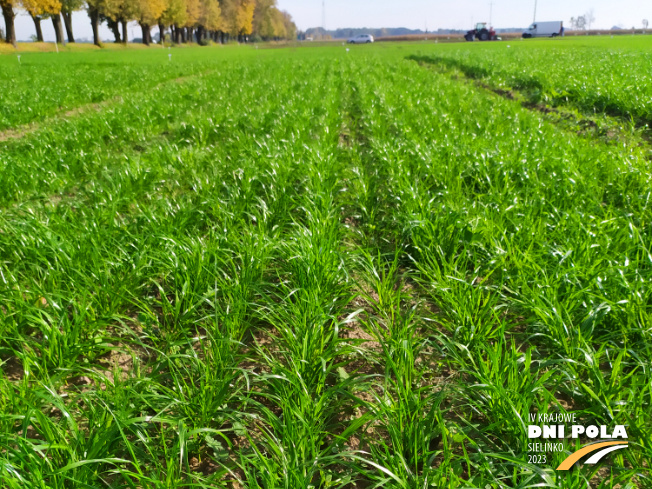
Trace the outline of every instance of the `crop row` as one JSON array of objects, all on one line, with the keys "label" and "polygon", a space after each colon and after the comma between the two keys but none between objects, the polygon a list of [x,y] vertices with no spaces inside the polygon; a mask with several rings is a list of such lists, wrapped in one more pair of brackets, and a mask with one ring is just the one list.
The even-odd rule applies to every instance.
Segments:
[{"label": "crop row", "polygon": [[[642,151],[629,148],[613,148],[566,133],[509,101],[439,76],[415,65],[392,71],[378,67],[360,79],[371,79],[363,97],[364,131],[378,194],[383,200],[365,213],[379,217],[370,227],[381,238],[400,244],[412,277],[428,310],[423,317],[430,345],[450,371],[460,374],[452,382],[452,404],[443,419],[451,419],[449,444],[462,440],[460,450],[472,447],[475,453],[469,456],[470,485],[503,484],[518,486],[542,478],[566,488],[593,474],[588,470],[582,475],[541,474],[538,468],[519,462],[520,471],[512,472],[514,460],[526,451],[523,413],[571,410],[597,422],[625,423],[642,448],[631,452],[625,466],[642,467],[651,454],[645,438],[651,414],[645,404],[650,395],[647,361],[652,343],[644,325],[649,322],[650,241],[649,166]],[[409,486],[423,486],[428,471],[406,475]],[[634,472],[613,470],[614,478],[630,482]],[[443,457],[435,475],[448,463],[454,467],[455,457]],[[397,460],[391,470],[401,471]],[[560,463],[565,454],[553,456]]]}]

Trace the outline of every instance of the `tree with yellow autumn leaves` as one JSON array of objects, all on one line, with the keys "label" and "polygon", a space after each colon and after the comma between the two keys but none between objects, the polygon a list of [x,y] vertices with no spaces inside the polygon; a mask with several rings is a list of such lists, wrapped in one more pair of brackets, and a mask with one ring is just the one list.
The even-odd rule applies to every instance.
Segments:
[{"label": "tree with yellow autumn leaves", "polygon": [[32,19],[35,25],[36,35],[37,42],[44,42],[41,26],[41,21],[47,18],[51,15],[57,14],[61,8],[61,3],[57,0],[22,0],[22,7],[25,9]]},{"label": "tree with yellow autumn leaves", "polygon": [[105,21],[113,32],[116,42],[128,42],[127,27],[129,22],[137,22],[142,30],[142,42],[148,44],[152,41],[151,30],[153,26],[158,26],[162,41],[166,39],[166,33],[169,29],[169,40],[176,43],[197,42],[201,44],[210,40],[223,43],[235,38],[239,42],[247,42],[253,34],[265,40],[292,39],[296,37],[296,28],[289,14],[278,9],[275,0],[0,0],[6,28],[6,42],[16,44],[14,21],[17,11],[22,9],[30,15],[34,22],[37,41],[43,41],[41,21],[48,18],[52,20],[57,42],[62,44],[64,24],[69,42],[74,42],[72,27],[72,13],[85,7],[91,22],[94,43],[100,46],[99,25]]}]

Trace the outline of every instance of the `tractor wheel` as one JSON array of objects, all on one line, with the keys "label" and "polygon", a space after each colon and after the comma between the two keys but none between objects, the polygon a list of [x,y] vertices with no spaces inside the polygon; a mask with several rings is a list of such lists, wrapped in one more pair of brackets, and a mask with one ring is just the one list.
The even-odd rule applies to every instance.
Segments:
[{"label": "tractor wheel", "polygon": [[479,40],[482,41],[487,41],[490,39],[490,35],[488,31],[486,30],[482,30],[478,35]]},{"label": "tractor wheel", "polygon": [[473,35],[468,34],[467,33],[464,37],[467,42],[469,41],[473,41],[474,39]]}]

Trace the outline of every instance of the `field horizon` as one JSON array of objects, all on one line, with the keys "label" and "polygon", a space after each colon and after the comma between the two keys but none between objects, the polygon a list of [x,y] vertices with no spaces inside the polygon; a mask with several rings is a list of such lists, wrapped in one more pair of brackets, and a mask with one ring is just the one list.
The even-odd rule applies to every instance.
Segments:
[{"label": "field horizon", "polygon": [[[54,42],[17,41],[17,47],[0,40],[0,54],[14,54],[18,52],[57,52],[57,49],[63,52],[142,49],[150,48],[154,49],[171,47],[178,48],[209,48],[233,46],[237,45],[255,47],[255,46],[314,47],[325,46],[342,43],[344,39],[333,39],[322,39],[314,41],[291,41],[287,40],[243,43],[239,44],[235,41],[225,44],[214,43],[207,46],[200,46],[194,42],[179,44],[165,42],[163,46],[155,42],[148,45],[137,42],[119,43],[112,41],[102,42],[102,46],[97,46],[89,42],[59,44],[56,48]],[[448,42],[466,42],[461,34],[449,34],[427,33],[401,36],[388,36],[376,38],[377,42],[390,42],[411,43],[427,41]],[[628,36],[646,36],[652,34],[652,31],[637,29],[620,29],[618,30],[604,30],[566,31],[566,38],[572,39],[577,37]],[[520,40],[521,32],[501,34],[503,41],[514,40]]]}]

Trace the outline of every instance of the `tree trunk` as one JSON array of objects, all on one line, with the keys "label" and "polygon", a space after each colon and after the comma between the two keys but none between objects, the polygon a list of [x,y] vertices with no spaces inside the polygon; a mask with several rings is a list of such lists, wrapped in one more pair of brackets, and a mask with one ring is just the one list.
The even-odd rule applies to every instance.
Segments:
[{"label": "tree trunk", "polygon": [[158,24],[159,32],[159,38],[160,36],[159,44],[163,44],[165,41],[165,28],[163,24],[161,23]]},{"label": "tree trunk", "polygon": [[36,34],[37,40],[37,42],[44,42],[41,25],[41,20],[38,16],[32,15],[30,14],[31,17],[35,25]]},{"label": "tree trunk", "polygon": [[0,2],[2,9],[4,19],[5,23],[6,33],[6,42],[12,44],[16,48],[16,38],[14,20],[16,15],[13,9],[10,5],[5,5],[4,2]]},{"label": "tree trunk", "polygon": [[187,39],[189,43],[192,43],[193,41],[193,29],[192,27],[188,27],[187,30]]},{"label": "tree trunk", "polygon": [[57,44],[63,44],[64,40],[62,23],[60,14],[55,14],[51,16],[55,33],[56,41]]},{"label": "tree trunk", "polygon": [[125,45],[128,41],[127,22],[128,21],[123,20],[121,21],[122,29],[122,41]]},{"label": "tree trunk", "polygon": [[119,29],[118,24],[117,22],[110,20],[106,22],[108,23],[107,24],[112,31],[114,35],[115,41],[115,43],[121,43],[121,38]]},{"label": "tree trunk", "polygon": [[142,31],[142,43],[148,46],[149,46],[150,42],[150,27],[147,25],[142,23],[140,24]]},{"label": "tree trunk", "polygon": [[183,28],[178,28],[179,33],[181,38],[181,42],[184,43],[186,43],[186,30]]},{"label": "tree trunk", "polygon": [[72,13],[70,12],[62,12],[62,15],[64,20],[64,24],[69,44],[70,43],[75,43],[74,34],[73,36],[72,17]]},{"label": "tree trunk", "polygon": [[88,14],[91,21],[92,31],[93,29],[93,35],[94,45],[101,47],[101,44],[99,34],[99,9],[89,6],[88,10]]}]

